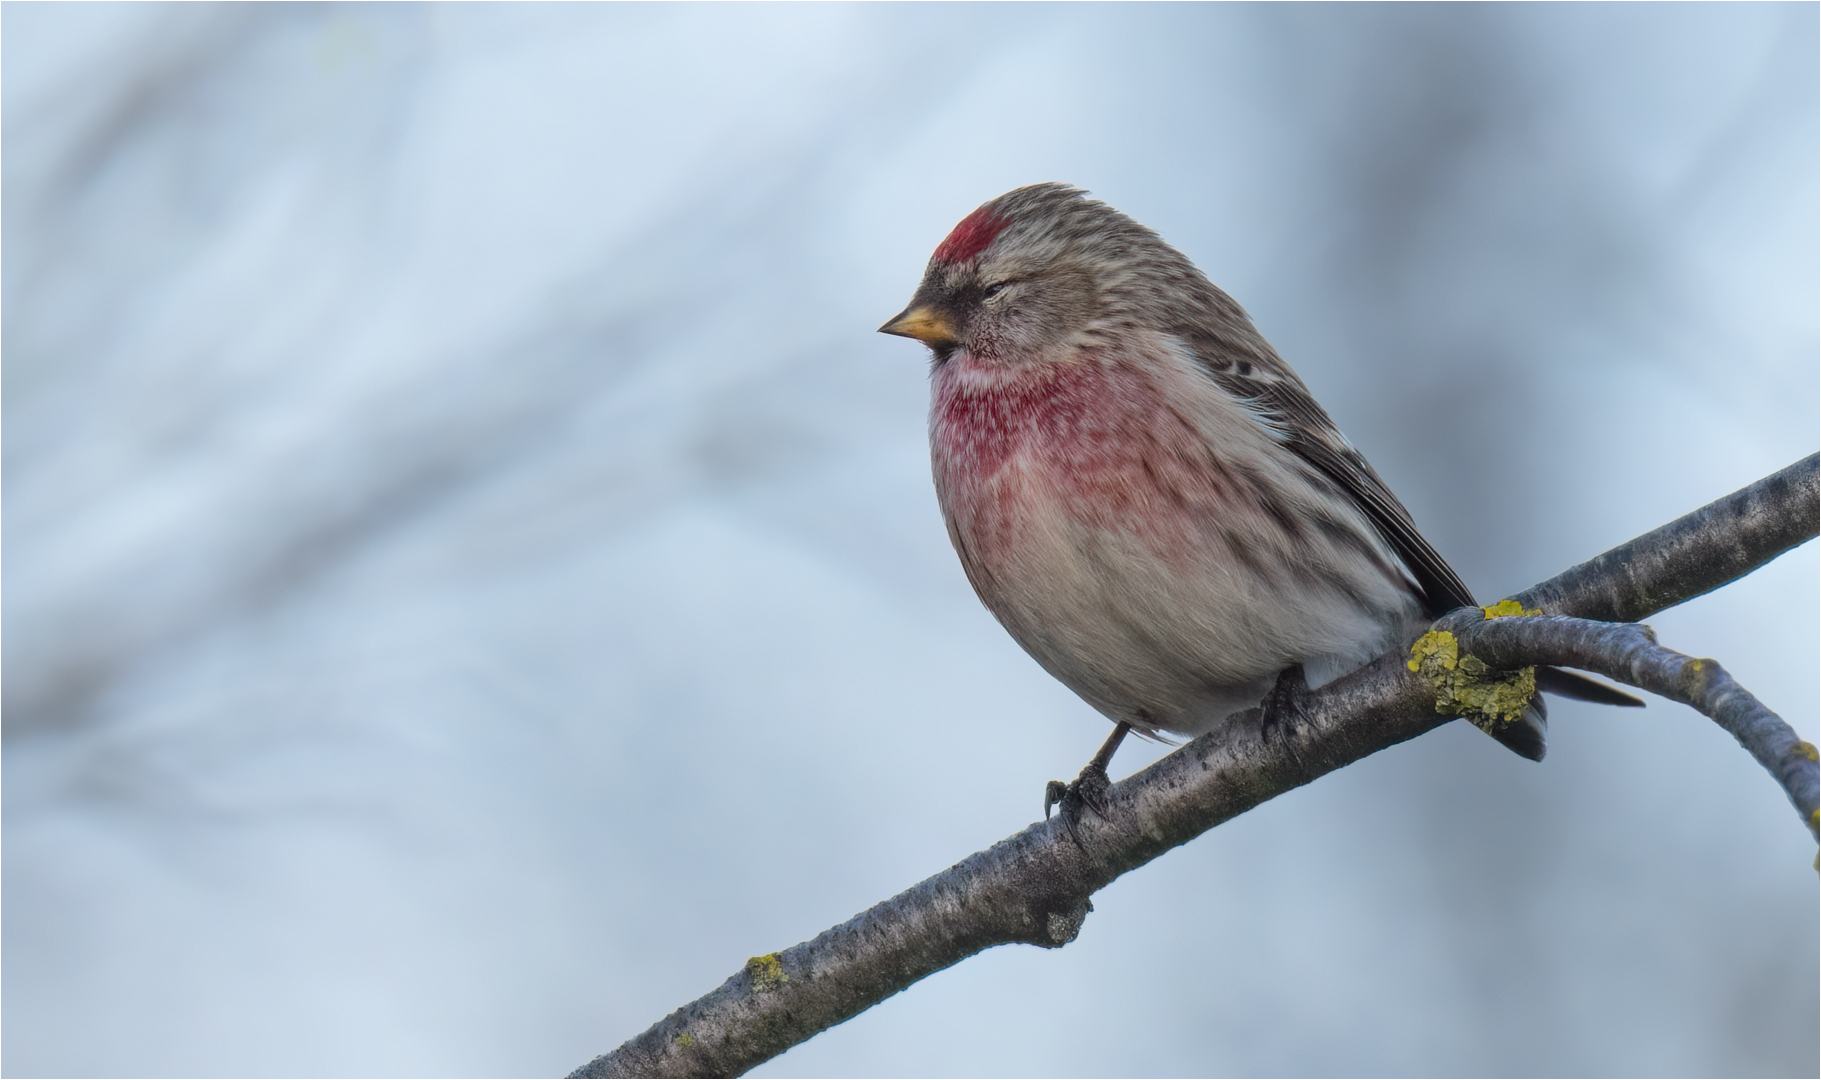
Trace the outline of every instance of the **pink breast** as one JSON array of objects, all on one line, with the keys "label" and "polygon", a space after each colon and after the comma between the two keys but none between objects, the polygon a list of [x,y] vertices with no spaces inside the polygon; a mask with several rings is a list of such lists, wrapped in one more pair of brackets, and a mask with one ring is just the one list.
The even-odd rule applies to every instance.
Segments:
[{"label": "pink breast", "polygon": [[932,451],[945,512],[983,558],[1020,542],[1020,533],[1034,514],[1061,518],[1080,528],[1137,537],[1159,555],[1184,554],[1202,545],[1206,515],[1228,485],[1211,467],[1203,439],[1155,379],[1136,365],[1106,365],[1089,356],[1001,378],[953,364],[979,363],[961,353],[936,372],[932,410]]}]

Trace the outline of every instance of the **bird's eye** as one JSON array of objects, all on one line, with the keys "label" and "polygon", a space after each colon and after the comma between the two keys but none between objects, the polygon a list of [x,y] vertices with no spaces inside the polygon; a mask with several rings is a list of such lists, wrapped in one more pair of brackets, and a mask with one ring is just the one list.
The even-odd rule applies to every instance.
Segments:
[{"label": "bird's eye", "polygon": [[1011,283],[1006,281],[1000,281],[989,284],[985,288],[982,295],[984,299],[989,299],[1003,291]]}]

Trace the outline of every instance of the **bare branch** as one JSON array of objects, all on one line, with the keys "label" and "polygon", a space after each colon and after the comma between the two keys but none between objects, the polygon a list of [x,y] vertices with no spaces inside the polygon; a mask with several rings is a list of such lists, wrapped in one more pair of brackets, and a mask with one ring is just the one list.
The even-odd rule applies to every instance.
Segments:
[{"label": "bare branch", "polygon": [[[1038,823],[803,944],[753,960],[720,987],[570,1075],[580,1077],[737,1075],[927,976],[994,945],[1019,942],[1054,948],[1074,939],[1090,907],[1089,897],[1117,877],[1272,797],[1451,720],[1435,712],[1432,688],[1393,654],[1318,690],[1293,696],[1287,716],[1265,731],[1257,709],[1244,713],[1109,789],[1107,818],[1084,813],[1074,840],[1061,818]],[[1732,581],[1817,534],[1817,455],[1520,594],[1523,605],[1584,618],[1636,620]]]},{"label": "bare branch", "polygon": [[1817,476],[1821,453],[1807,457],[1751,485],[1556,576],[1513,597],[1526,608],[1606,622],[1638,621],[1731,582],[1817,535],[1817,520],[1821,513]]}]

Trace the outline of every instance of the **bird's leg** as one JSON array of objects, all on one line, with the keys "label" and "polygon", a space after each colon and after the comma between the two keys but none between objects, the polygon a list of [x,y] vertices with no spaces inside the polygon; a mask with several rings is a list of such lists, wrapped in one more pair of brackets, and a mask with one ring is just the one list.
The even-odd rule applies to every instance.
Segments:
[{"label": "bird's leg", "polygon": [[1296,696],[1308,688],[1305,673],[1300,663],[1292,665],[1281,672],[1273,686],[1261,702],[1261,730],[1267,737],[1273,728],[1283,725],[1287,727],[1293,725],[1299,711],[1295,700]]},{"label": "bird's leg", "polygon": [[1113,756],[1131,728],[1131,724],[1123,721],[1117,723],[1112,733],[1074,781],[1067,784],[1052,780],[1046,785],[1045,804],[1045,818],[1049,818],[1052,808],[1060,804],[1072,830],[1081,806],[1085,805],[1104,820],[1108,819],[1106,796],[1110,783],[1108,767]]}]

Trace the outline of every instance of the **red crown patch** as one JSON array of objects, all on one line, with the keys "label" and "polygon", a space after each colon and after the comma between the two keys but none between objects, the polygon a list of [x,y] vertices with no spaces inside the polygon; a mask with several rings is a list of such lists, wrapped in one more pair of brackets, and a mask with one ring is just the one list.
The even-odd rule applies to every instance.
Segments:
[{"label": "red crown patch", "polygon": [[986,248],[1010,224],[1009,220],[994,214],[984,207],[974,211],[960,222],[935,251],[934,257],[937,261],[948,264],[958,263],[974,257]]}]

